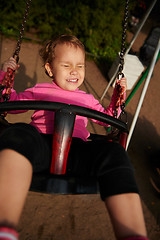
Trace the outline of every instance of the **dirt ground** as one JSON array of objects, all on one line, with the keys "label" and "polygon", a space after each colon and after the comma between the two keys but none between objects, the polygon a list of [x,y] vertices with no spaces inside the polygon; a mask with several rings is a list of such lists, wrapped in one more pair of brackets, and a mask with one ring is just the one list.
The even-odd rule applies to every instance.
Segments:
[{"label": "dirt ground", "polygon": [[[52,240],[76,240],[80,239],[87,240],[113,240],[115,239],[109,217],[104,205],[98,194],[92,195],[53,195],[31,192],[29,192],[19,226],[20,240]],[[160,132],[160,127],[159,120],[160,116],[159,109],[159,98],[160,86],[159,82],[160,74],[160,60],[156,65],[144,100],[128,150],[128,154],[130,155],[131,161],[135,168],[136,179],[139,186],[147,229],[149,238],[153,240],[160,240],[160,196],[156,194],[150,183],[150,176],[154,175],[150,165],[152,154],[159,150]],[[23,42],[20,55],[20,68],[15,79],[15,88],[19,91],[23,91],[26,87],[31,87],[38,82],[46,82],[51,81],[45,75],[38,52],[40,48],[39,44]],[[86,74],[86,79],[82,89],[93,94],[99,100],[104,90],[108,83],[107,79],[103,75],[97,65],[92,61],[87,61]],[[12,55],[15,45],[15,41],[10,39],[1,38],[1,63]],[[128,115],[129,127],[130,127],[142,89],[143,83],[125,109]],[[144,27],[139,35],[132,48],[133,52],[138,52],[144,41],[148,33],[148,28]],[[18,115],[8,115],[7,118],[10,122],[20,121],[29,122],[32,111],[27,113]],[[92,132],[105,134],[105,128],[89,123],[88,129]],[[106,107],[108,104],[113,90],[111,86],[102,103]],[[128,41],[130,41],[133,35],[131,32],[128,36]],[[128,90],[127,95],[131,92]]]}]

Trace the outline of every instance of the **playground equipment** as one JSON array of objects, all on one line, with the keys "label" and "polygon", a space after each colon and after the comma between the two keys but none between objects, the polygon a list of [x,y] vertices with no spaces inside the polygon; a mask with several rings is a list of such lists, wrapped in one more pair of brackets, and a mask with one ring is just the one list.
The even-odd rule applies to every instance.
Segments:
[{"label": "playground equipment", "polygon": [[[77,114],[85,116],[90,118],[94,118],[109,124],[119,129],[119,139],[121,145],[128,148],[130,137],[127,143],[127,139],[128,131],[127,124],[117,119],[115,113],[115,118],[112,118],[103,114],[99,112],[94,111],[90,109],[86,109],[78,106],[73,106],[69,105],[50,102],[7,102],[10,94],[10,88],[12,87],[14,76],[14,72],[9,69],[1,86],[1,94],[5,87],[7,92],[3,96],[4,102],[0,104],[0,108],[2,113],[1,117],[1,125],[6,126],[10,124],[5,121],[5,116],[7,111],[14,110],[27,110],[31,109],[34,110],[43,109],[51,111],[56,111],[56,115],[58,120],[55,128],[56,132],[54,136],[58,135],[61,139],[61,147],[57,142],[56,137],[54,140],[54,144],[53,161],[51,167],[51,173],[64,174],[65,170],[67,155],[66,153],[69,151],[69,147],[72,133],[75,116]],[[95,188],[95,181],[94,183],[88,180],[76,179],[67,179],[63,176],[56,176],[56,177],[52,174],[42,174],[34,176],[31,188],[34,190],[42,191],[52,193],[58,192],[63,193],[94,193],[98,191],[97,185]],[[126,36],[126,26],[128,11],[128,1],[126,1],[125,15],[124,20],[125,18],[122,39],[122,46],[120,56],[120,63],[117,69],[117,73],[119,76],[123,74],[122,73],[124,62],[124,58],[126,53],[124,47],[125,40]],[[23,35],[24,27],[28,13],[30,1],[27,2],[27,6],[22,27],[14,56],[18,63],[20,47]],[[157,53],[159,48],[158,44],[155,55],[153,65],[155,64],[155,58],[157,58]],[[122,112],[124,112],[125,105],[122,101]],[[65,133],[66,141],[61,137]],[[109,137],[106,137],[107,140],[114,140]],[[64,130],[62,134],[61,130],[63,125]],[[89,183],[89,187],[86,187],[86,183]],[[59,151],[60,148],[65,151]],[[68,126],[66,129],[64,126]],[[64,118],[66,121],[64,122]],[[55,158],[55,154],[57,157]]]},{"label": "playground equipment", "polygon": [[[160,50],[159,41],[157,41],[157,46],[155,46],[155,50],[153,58],[151,64],[145,69],[143,65],[137,56],[136,56],[129,54],[129,52],[138,35],[151,12],[157,1],[158,0],[154,0],[151,4],[146,13],[140,25],[132,39],[127,50],[126,51],[123,58],[127,60],[124,63],[124,73],[129,81],[128,84],[128,89],[132,89],[132,90],[125,103],[127,105],[141,84],[145,79],[146,77],[146,82],[145,82],[141,96],[139,102],[137,106],[137,111],[136,109],[135,115],[130,128],[126,146],[126,150],[127,150],[132,136],[141,107],[148,87],[150,80],[153,71],[156,63],[159,58],[160,53],[159,52]],[[111,69],[109,75],[110,73],[110,80],[102,95],[100,99],[102,101],[109,88],[114,82],[118,69],[118,63],[117,58]]]},{"label": "playground equipment", "polygon": [[[1,117],[1,126],[5,128],[11,123],[6,123],[5,117],[8,111],[12,109],[13,110],[23,109],[27,110],[31,109],[35,110],[40,109],[46,109],[50,111],[56,111],[55,116],[56,124],[54,128],[55,132],[53,134],[53,149],[51,169],[51,173],[47,176],[37,176],[42,189],[42,185],[45,186],[43,189],[46,193],[50,188],[50,192],[53,192],[54,178],[54,174],[56,174],[56,185],[59,178],[59,187],[63,181],[63,190],[59,192],[67,192],[64,189],[64,182],[67,180],[63,178],[61,182],[59,176],[57,180],[57,175],[64,175],[66,166],[67,158],[71,140],[75,117],[76,114],[82,115],[90,118],[94,118],[109,124],[119,129],[118,134],[118,138],[121,145],[125,148],[128,133],[127,124],[122,122],[116,118],[117,114],[117,109],[115,109],[115,119],[108,116],[99,112],[94,111],[90,109],[85,109],[81,107],[62,104],[58,103],[48,102],[27,102],[23,101],[19,102],[12,102],[8,101],[10,97],[11,91],[13,84],[15,73],[12,69],[8,69],[4,79],[3,80],[0,87],[1,96],[4,102],[0,103]],[[124,60],[123,58],[125,50],[125,46],[126,32],[128,16],[128,6],[129,0],[126,0],[126,3],[123,26],[122,43],[120,57],[120,63],[119,67],[118,76],[122,75]],[[17,44],[16,49],[13,55],[17,62],[19,61],[19,54],[25,26],[31,0],[28,0],[26,4],[26,8]],[[118,91],[117,102],[120,100],[122,111],[123,113],[125,105],[123,100],[121,96],[121,89],[118,85]],[[113,141],[113,136],[109,135],[106,139]],[[73,183],[73,179],[68,181],[77,189]]]}]

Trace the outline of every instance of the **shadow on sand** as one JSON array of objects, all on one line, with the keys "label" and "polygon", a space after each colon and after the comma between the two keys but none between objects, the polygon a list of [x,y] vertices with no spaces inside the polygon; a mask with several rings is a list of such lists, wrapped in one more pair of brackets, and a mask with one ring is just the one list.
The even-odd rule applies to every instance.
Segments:
[{"label": "shadow on sand", "polygon": [[15,77],[14,86],[14,90],[15,88],[17,93],[22,92],[27,88],[30,88],[34,86],[37,82],[37,75],[36,71],[34,71],[34,75],[33,78],[29,77],[26,73],[26,66],[22,63],[20,63],[20,67],[17,71]]},{"label": "shadow on sand", "polygon": [[[155,176],[155,170],[159,163],[160,166],[160,137],[156,129],[151,122],[148,121],[147,118],[143,117],[138,119],[130,144],[128,148],[128,153],[131,159],[131,161],[135,169],[135,173],[141,196],[143,200],[154,216],[156,220],[158,225],[160,225],[160,194],[157,193],[152,186],[150,180],[151,177],[155,177],[157,178],[157,176]],[[132,116],[128,114],[128,119],[131,120]],[[160,175],[158,179],[157,179],[160,184]]]}]

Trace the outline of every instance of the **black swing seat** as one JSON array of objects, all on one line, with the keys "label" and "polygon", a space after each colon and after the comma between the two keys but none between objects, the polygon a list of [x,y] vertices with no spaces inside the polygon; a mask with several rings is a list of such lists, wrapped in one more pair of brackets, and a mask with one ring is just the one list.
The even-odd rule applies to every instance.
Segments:
[{"label": "black swing seat", "polygon": [[31,191],[38,192],[53,194],[65,194],[69,195],[74,194],[74,195],[79,194],[95,194],[99,193],[99,188],[96,179],[73,177],[69,177],[61,175],[56,175],[43,172],[41,173],[34,173],[30,189]]},{"label": "black swing seat", "polygon": [[[74,125],[75,115],[80,115],[106,123],[118,129],[119,131],[119,136],[128,134],[127,124],[117,119],[100,112],[88,108],[82,107],[75,105],[66,104],[57,102],[39,101],[16,101],[12,102],[8,102],[0,103],[0,112],[4,112],[14,110],[40,110],[55,111],[55,123],[54,130],[59,132],[54,132],[53,136],[61,136],[72,135]],[[99,192],[99,188],[96,179],[92,178],[69,177],[58,173],[62,171],[63,166],[61,166],[61,157],[63,156],[58,155],[60,165],[57,165],[55,169],[55,173],[42,172],[40,173],[34,173],[33,176],[31,185],[30,190],[38,192],[54,194],[96,194]],[[99,139],[104,138],[102,139],[111,140],[111,136],[106,136],[94,134],[91,134],[90,140]],[[10,124],[4,119],[0,119],[0,130],[2,130]],[[61,132],[63,128],[63,134]],[[65,149],[67,148],[61,147]],[[67,137],[70,138],[70,136]]]}]

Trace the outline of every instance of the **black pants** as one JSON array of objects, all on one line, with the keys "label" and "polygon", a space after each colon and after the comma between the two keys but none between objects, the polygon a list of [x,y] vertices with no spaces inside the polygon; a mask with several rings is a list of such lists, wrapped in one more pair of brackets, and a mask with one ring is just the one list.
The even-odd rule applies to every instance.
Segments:
[{"label": "black pants", "polygon": [[[85,142],[78,138],[73,138],[70,149],[68,158],[67,165],[66,175],[71,176],[92,177],[96,177],[99,183],[100,192],[102,200],[109,196],[125,193],[138,193],[138,189],[135,180],[133,168],[131,164],[127,154],[123,147],[116,143],[110,142],[103,140],[91,141]],[[1,134],[0,139],[0,150],[8,148],[16,151],[28,158],[32,164],[34,172],[39,172],[45,170],[45,171],[50,169],[52,152],[52,141],[53,135],[41,134],[32,126],[28,124],[22,123],[16,123],[9,127]]]}]

